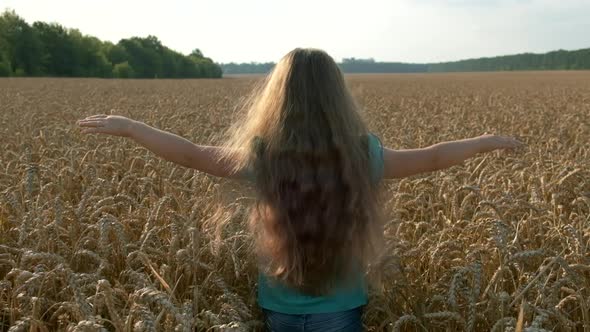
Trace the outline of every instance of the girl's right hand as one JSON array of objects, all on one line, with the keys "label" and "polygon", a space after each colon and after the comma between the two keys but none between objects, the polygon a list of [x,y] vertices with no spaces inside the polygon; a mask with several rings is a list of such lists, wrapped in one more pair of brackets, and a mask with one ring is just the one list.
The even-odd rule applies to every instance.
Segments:
[{"label": "girl's right hand", "polygon": [[129,137],[132,135],[133,124],[137,122],[124,116],[100,114],[87,117],[84,119],[77,121],[78,126],[81,127],[81,133],[100,133],[114,135],[114,136]]}]

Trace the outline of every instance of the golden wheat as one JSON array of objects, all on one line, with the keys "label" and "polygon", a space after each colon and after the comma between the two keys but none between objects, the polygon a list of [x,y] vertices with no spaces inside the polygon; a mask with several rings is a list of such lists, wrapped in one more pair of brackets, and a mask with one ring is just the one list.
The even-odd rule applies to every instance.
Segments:
[{"label": "golden wheat", "polygon": [[[219,179],[163,161],[131,141],[122,138],[80,135],[74,120],[93,114],[114,111],[205,144],[219,143],[219,135],[232,121],[234,108],[259,78],[252,77],[217,80],[176,80],[0,79],[0,139],[4,144],[0,156],[0,330],[21,331],[240,331],[263,330],[263,316],[256,303],[257,267],[245,221],[248,205],[253,200],[248,185]],[[347,81],[363,109],[363,115],[372,131],[390,148],[412,148],[491,132],[518,136],[529,144],[522,154],[496,152],[475,157],[458,167],[395,181],[385,181],[383,205],[388,219],[384,230],[387,250],[374,268],[382,271],[380,287],[372,288],[363,319],[367,331],[510,331],[518,328],[524,331],[590,331],[590,72],[584,72],[404,75],[353,75]],[[210,222],[220,216],[226,219],[220,226]]]}]

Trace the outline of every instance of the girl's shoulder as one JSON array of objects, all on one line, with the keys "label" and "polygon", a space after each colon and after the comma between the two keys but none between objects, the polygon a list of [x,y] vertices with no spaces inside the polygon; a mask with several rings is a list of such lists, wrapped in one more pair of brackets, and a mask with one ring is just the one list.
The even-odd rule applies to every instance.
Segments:
[{"label": "girl's shoulder", "polygon": [[368,152],[370,168],[371,178],[373,182],[378,182],[382,179],[384,170],[383,150],[383,146],[381,141],[378,136],[372,133],[367,133],[367,140]]}]

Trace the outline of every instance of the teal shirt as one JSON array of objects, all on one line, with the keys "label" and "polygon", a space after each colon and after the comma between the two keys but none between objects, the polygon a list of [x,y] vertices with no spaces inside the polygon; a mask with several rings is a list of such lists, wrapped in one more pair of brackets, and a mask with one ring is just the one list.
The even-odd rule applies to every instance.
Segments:
[{"label": "teal shirt", "polygon": [[[258,280],[258,304],[263,308],[274,311],[287,314],[298,314],[327,313],[348,310],[367,304],[368,294],[366,282],[363,276],[359,273],[358,281],[353,286],[336,290],[332,294],[324,296],[311,296],[301,293],[296,290],[288,288],[276,282],[271,282],[267,276],[260,272]],[[371,168],[370,173],[371,179],[375,182],[380,181],[383,175],[383,149],[380,141],[374,134],[369,134],[369,155]]]}]

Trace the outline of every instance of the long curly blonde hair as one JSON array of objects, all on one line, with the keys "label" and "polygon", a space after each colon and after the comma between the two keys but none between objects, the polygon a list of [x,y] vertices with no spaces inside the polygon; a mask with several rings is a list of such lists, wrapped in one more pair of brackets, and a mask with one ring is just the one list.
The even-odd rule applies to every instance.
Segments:
[{"label": "long curly blonde hair", "polygon": [[347,87],[340,70],[333,59],[322,50],[297,48],[284,56],[245,104],[245,111],[230,129],[222,158],[232,162],[235,174],[250,172],[256,187],[256,203],[249,214],[249,226],[254,236],[258,255],[264,264],[264,272],[291,287],[308,294],[319,295],[356,278],[378,255],[382,247],[382,218],[379,206],[377,185],[371,181],[367,142],[368,131],[357,106]]}]

